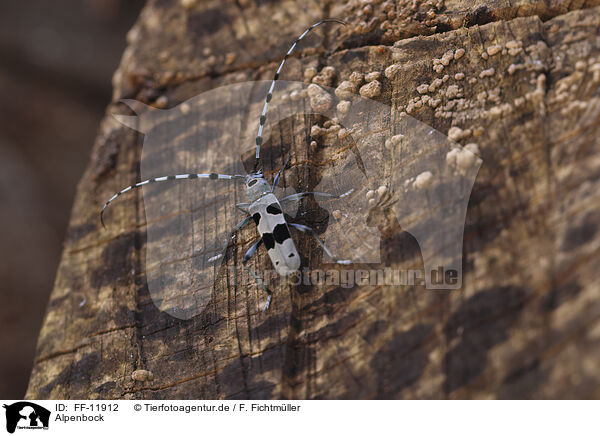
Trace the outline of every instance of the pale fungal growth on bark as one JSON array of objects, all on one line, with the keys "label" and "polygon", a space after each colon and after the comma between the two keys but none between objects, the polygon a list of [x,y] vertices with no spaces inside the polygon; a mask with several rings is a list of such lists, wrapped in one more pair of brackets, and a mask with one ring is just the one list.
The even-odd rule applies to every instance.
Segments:
[{"label": "pale fungal growth on bark", "polygon": [[396,77],[396,74],[400,71],[401,67],[399,64],[392,64],[385,69],[384,74],[387,79],[392,80]]},{"label": "pale fungal growth on bark", "polygon": [[467,149],[461,149],[456,157],[456,165],[457,169],[460,173],[464,175],[475,163],[477,159],[476,155]]},{"label": "pale fungal growth on bark", "polygon": [[336,72],[335,68],[331,66],[326,66],[317,74],[312,78],[312,83],[323,86],[331,86],[335,78]]},{"label": "pale fungal growth on bark", "polygon": [[454,59],[457,60],[461,58],[465,53],[465,50],[462,48],[458,48],[454,53]]},{"label": "pale fungal growth on bark", "polygon": [[179,108],[182,113],[182,114],[187,115],[191,110],[191,108],[189,104],[187,103],[182,103]]},{"label": "pale fungal growth on bark", "polygon": [[499,103],[501,99],[500,98],[500,93],[501,91],[499,87],[495,87],[497,88],[490,89],[487,94],[487,99],[495,103]]},{"label": "pale fungal growth on bark", "polygon": [[462,97],[462,90],[456,85],[449,85],[445,93],[447,98],[451,98]]},{"label": "pale fungal growth on bark", "polygon": [[595,63],[591,66],[590,71],[592,72],[593,76],[593,82],[596,83],[600,82],[600,63]]},{"label": "pale fungal growth on bark", "polygon": [[315,67],[309,67],[304,71],[303,75],[304,79],[307,83],[310,83],[315,76],[317,75],[317,71]]},{"label": "pale fungal growth on bark", "polygon": [[443,84],[442,79],[438,78],[437,78],[433,80],[429,86],[429,92],[433,92]]},{"label": "pale fungal growth on bark", "polygon": [[375,72],[368,73],[365,77],[365,81],[367,82],[371,82],[375,80],[380,80],[381,76],[381,72],[377,71],[373,71]]},{"label": "pale fungal growth on bark", "polygon": [[311,137],[316,138],[320,136],[324,133],[325,129],[324,129],[317,125],[313,125],[311,128]]},{"label": "pale fungal growth on bark", "polygon": [[466,149],[478,156],[480,156],[480,152],[478,144],[474,143],[469,143],[464,146],[464,149]]},{"label": "pale fungal growth on bark", "polygon": [[337,133],[339,138],[339,132],[340,132],[342,128],[341,125],[337,124],[333,124],[328,128],[328,132],[331,133],[335,134]]},{"label": "pale fungal growth on bark", "polygon": [[162,95],[155,101],[154,105],[156,108],[163,109],[167,107],[168,103],[168,97],[164,95]]},{"label": "pale fungal growth on bark", "polygon": [[228,53],[225,58],[225,63],[226,65],[230,65],[234,63],[236,59],[236,54],[232,52],[233,53]]},{"label": "pale fungal growth on bark", "polygon": [[348,79],[350,82],[357,86],[361,85],[363,83],[364,79],[364,77],[362,73],[355,71],[351,73]]},{"label": "pale fungal growth on bark", "polygon": [[428,84],[421,84],[416,88],[418,93],[422,94],[426,94],[428,92],[429,92],[430,85]]},{"label": "pale fungal growth on bark", "polygon": [[461,81],[465,78],[465,74],[461,72],[457,73],[456,73],[454,77],[456,81]]},{"label": "pale fungal growth on bark", "polygon": [[333,102],[333,97],[325,90],[318,85],[314,84],[310,84],[308,87],[308,96],[310,100],[311,107],[316,111],[323,112],[330,108]]},{"label": "pale fungal growth on bark", "polygon": [[515,107],[519,108],[520,107],[524,104],[526,100],[525,99],[524,97],[517,97],[513,102]]},{"label": "pale fungal growth on bark", "polygon": [[379,198],[380,198],[387,194],[388,193],[388,189],[387,186],[383,185],[381,185],[377,190],[377,194]]},{"label": "pale fungal growth on bark", "polygon": [[217,60],[216,56],[212,55],[210,55],[206,60],[206,62],[207,66],[212,67],[216,65],[217,64]]},{"label": "pale fungal growth on bark", "polygon": [[377,197],[376,199],[377,194],[375,190],[368,190],[366,194],[366,198],[368,201],[369,206],[374,206],[377,202]]},{"label": "pale fungal growth on bark", "polygon": [[442,65],[447,66],[451,63],[450,62],[454,57],[454,51],[452,50],[445,52],[444,54],[440,60],[440,62]]},{"label": "pale fungal growth on bark", "polygon": [[503,48],[499,45],[492,45],[488,47],[486,51],[489,56],[493,56],[499,53],[502,49]]},{"label": "pale fungal growth on bark", "polygon": [[198,0],[181,0],[181,4],[184,9],[190,9],[194,7],[196,5],[197,1]]},{"label": "pale fungal growth on bark", "polygon": [[338,138],[340,139],[344,139],[349,136],[351,135],[351,131],[347,129],[343,128],[340,127],[339,131],[338,132]]},{"label": "pale fungal growth on bark", "polygon": [[403,141],[404,135],[400,134],[398,134],[386,139],[385,143],[385,147],[389,149],[398,145]]},{"label": "pale fungal growth on bark", "polygon": [[437,98],[431,98],[428,102],[429,106],[433,108],[437,108],[441,103],[441,99]]},{"label": "pale fungal growth on bark", "polygon": [[495,74],[495,70],[492,66],[491,68],[481,71],[479,75],[480,78],[490,77],[494,75]]},{"label": "pale fungal growth on bark", "polygon": [[342,100],[337,104],[336,108],[337,112],[340,117],[343,117],[349,113],[351,106],[351,102],[346,100]]},{"label": "pale fungal growth on bark", "polygon": [[366,198],[370,207],[374,206],[386,196],[389,192],[388,187],[384,185],[380,185],[376,190],[368,190],[366,194]]},{"label": "pale fungal growth on bark", "polygon": [[489,115],[493,118],[497,118],[504,117],[508,115],[513,111],[513,106],[509,103],[503,103],[503,104],[492,107],[488,112]]},{"label": "pale fungal growth on bark", "polygon": [[433,180],[433,174],[429,171],[425,171],[417,176],[414,181],[412,185],[415,189],[420,189],[418,190],[424,189],[428,187],[432,184]]},{"label": "pale fungal growth on bark", "polygon": [[380,95],[381,93],[381,84],[379,81],[375,80],[365,85],[361,87],[359,92],[362,97],[369,98],[374,98]]},{"label": "pale fungal growth on bark", "polygon": [[474,143],[471,143],[462,148],[455,148],[446,154],[446,161],[450,166],[455,167],[460,174],[465,175],[472,166],[476,163],[479,153],[479,149],[478,145]]},{"label": "pale fungal growth on bark", "polygon": [[546,82],[546,78],[545,74],[540,74],[536,79],[536,88],[534,91],[530,92],[525,95],[525,99],[529,101],[538,106],[542,115],[545,114],[545,106],[544,101]]},{"label": "pale fungal growth on bark", "polygon": [[488,60],[489,58],[489,56],[487,52],[483,52],[482,54],[481,52],[481,58],[485,60]]},{"label": "pale fungal growth on bark", "polygon": [[131,376],[134,381],[141,381],[141,382],[153,380],[154,376],[153,373],[147,370],[138,369],[138,370],[133,371],[132,375]]},{"label": "pale fungal growth on bark", "polygon": [[570,101],[567,106],[563,107],[561,110],[561,115],[566,116],[573,113],[574,112],[579,112],[584,110],[588,108],[589,103],[588,101],[574,100],[575,101]]},{"label": "pale fungal growth on bark", "polygon": [[357,92],[357,85],[349,81],[342,81],[335,90],[335,95],[340,99],[347,99]]},{"label": "pale fungal growth on bark", "polygon": [[508,41],[505,45],[506,49],[508,49],[508,54],[512,56],[514,56],[518,54],[522,51],[522,43],[521,41],[511,40],[512,41]]},{"label": "pale fungal growth on bark", "polygon": [[454,126],[449,129],[448,134],[448,138],[452,141],[457,142],[463,139],[468,138],[471,134],[472,133],[470,129],[466,129],[464,130],[459,127],[455,126]]},{"label": "pale fungal growth on bark", "polygon": [[457,147],[458,148],[454,148],[447,153],[446,156],[446,160],[447,164],[452,166],[456,166],[456,158],[461,149]]}]

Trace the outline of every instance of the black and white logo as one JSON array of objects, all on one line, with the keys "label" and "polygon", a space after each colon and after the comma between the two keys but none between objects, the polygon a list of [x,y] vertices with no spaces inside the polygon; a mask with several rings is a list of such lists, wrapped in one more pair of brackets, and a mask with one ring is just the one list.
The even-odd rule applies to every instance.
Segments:
[{"label": "black and white logo", "polygon": [[34,403],[25,401],[21,401],[8,405],[2,405],[6,410],[6,430],[10,433],[14,433],[16,429],[48,429],[50,415],[50,411]]}]

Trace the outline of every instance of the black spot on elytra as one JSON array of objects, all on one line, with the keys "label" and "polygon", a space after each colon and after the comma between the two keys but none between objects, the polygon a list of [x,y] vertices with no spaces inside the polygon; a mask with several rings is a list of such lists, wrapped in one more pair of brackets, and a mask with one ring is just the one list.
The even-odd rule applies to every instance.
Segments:
[{"label": "black spot on elytra", "polygon": [[284,242],[286,239],[291,238],[288,227],[285,223],[281,224],[277,224],[274,229],[273,233],[275,241],[280,244]]},{"label": "black spot on elytra", "polygon": [[260,221],[261,218],[260,213],[256,212],[258,213],[253,214],[252,217],[254,221],[257,226],[259,225]]},{"label": "black spot on elytra", "polygon": [[296,255],[293,253],[291,253],[287,256],[290,258],[294,257]]},{"label": "black spot on elytra", "polygon": [[282,214],[282,210],[281,209],[277,203],[274,203],[266,207],[267,214],[268,213],[273,215]]},{"label": "black spot on elytra", "polygon": [[262,239],[264,243],[267,250],[273,249],[275,245],[275,240],[272,233],[265,233],[262,235]]}]

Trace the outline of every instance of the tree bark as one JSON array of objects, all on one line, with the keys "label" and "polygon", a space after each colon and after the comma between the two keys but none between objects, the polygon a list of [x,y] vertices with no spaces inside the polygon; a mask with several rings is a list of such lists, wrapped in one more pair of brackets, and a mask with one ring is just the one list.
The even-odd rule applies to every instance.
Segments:
[{"label": "tree bark", "polygon": [[[449,0],[434,2],[286,2],[220,1],[187,2],[150,0],[128,36],[128,46],[114,78],[114,95],[96,140],[89,165],[79,185],[64,249],[38,344],[27,399],[96,399],[451,398],[600,398],[600,283],[595,275],[600,268],[600,203],[597,198],[600,185],[600,72],[600,2],[477,1]],[[146,236],[141,192],[122,197],[111,213],[110,231],[103,231],[97,215],[107,197],[140,178],[141,135],[115,121],[110,114],[126,112],[118,100],[131,97],[156,106],[174,106],[195,94],[230,83],[270,78],[290,43],[308,26],[324,16],[347,20],[347,27],[322,26],[298,48],[300,57],[286,65],[285,80],[304,80],[303,71],[310,66],[336,68],[334,87],[354,73],[384,72],[391,64],[401,64],[402,74],[392,79],[382,76],[383,91],[379,99],[446,134],[452,129],[461,144],[477,143],[483,160],[468,207],[464,239],[464,280],[460,291],[433,291],[418,287],[363,287],[307,286],[276,289],[271,309],[263,313],[258,309],[265,296],[222,283],[225,311],[217,316],[197,316],[185,322],[159,311],[150,298],[144,272]],[[385,260],[396,267],[420,264],[420,257],[390,250]],[[418,86],[432,83],[439,78],[438,105],[423,104]],[[247,229],[233,243],[238,264],[254,229]],[[317,247],[302,239],[299,251]],[[455,53],[447,66],[441,61],[448,52]],[[329,144],[321,144],[326,156]]]}]

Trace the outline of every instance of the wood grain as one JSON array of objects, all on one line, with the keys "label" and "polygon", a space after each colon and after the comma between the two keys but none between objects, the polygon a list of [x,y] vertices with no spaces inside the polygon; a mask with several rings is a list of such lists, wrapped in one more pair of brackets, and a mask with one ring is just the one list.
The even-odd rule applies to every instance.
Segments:
[{"label": "wood grain", "polygon": [[[186,11],[175,1],[150,1],[130,33],[129,45],[114,79],[114,99],[101,126],[88,167],[79,185],[60,265],[40,336],[27,398],[121,398],[128,399],[231,398],[600,398],[600,318],[599,252],[600,98],[600,9],[590,2],[513,2],[479,1],[474,5],[457,0],[409,11],[403,2],[373,2],[369,21],[358,2],[309,3],[200,2]],[[159,311],[150,298],[144,271],[146,228],[141,192],[120,198],[112,212],[109,232],[101,228],[97,214],[106,198],[140,178],[141,135],[114,121],[110,113],[127,113],[119,98],[135,98],[155,106],[160,96],[167,96],[169,108],[199,93],[228,83],[269,78],[288,43],[317,18],[330,15],[349,21],[349,27],[317,30],[286,68],[285,79],[300,80],[308,66],[336,68],[335,87],[353,72],[370,73],[398,64],[402,72],[391,79],[382,76],[382,94],[377,98],[447,134],[453,126],[467,132],[459,143],[477,143],[483,160],[468,208],[464,239],[464,278],[462,290],[447,292],[414,287],[289,286],[276,289],[272,308],[264,314],[258,309],[263,296],[255,287],[238,288],[225,276],[217,287],[224,306],[184,322]],[[383,262],[394,267],[421,267],[422,261],[414,239],[401,231],[382,241]],[[228,262],[239,262],[256,230],[243,230],[229,249]],[[321,249],[309,239],[301,237],[297,246],[311,267],[319,263]],[[303,143],[307,161],[326,158],[333,148],[326,135],[314,153]],[[418,87],[439,79],[443,82],[429,95],[441,101],[434,107],[423,103]],[[308,166],[294,165],[288,183],[311,182]],[[466,52],[437,72],[433,60],[460,49]],[[133,372],[142,369],[152,372],[152,380],[133,380]],[[309,119],[297,124],[298,132],[310,131]],[[269,265],[264,251],[255,265]],[[274,154],[272,171],[281,163]]]}]

